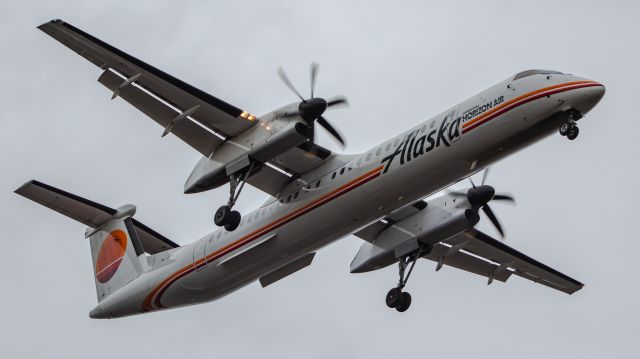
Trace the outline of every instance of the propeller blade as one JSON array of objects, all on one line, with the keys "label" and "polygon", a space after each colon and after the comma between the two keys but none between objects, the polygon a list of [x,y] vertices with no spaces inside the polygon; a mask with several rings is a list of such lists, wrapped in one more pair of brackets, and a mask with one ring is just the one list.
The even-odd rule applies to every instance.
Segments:
[{"label": "propeller blade", "polygon": [[322,116],[321,116],[316,120],[319,125],[320,125],[332,135],[343,147],[346,146],[345,142],[339,132]]},{"label": "propeller blade", "polygon": [[334,98],[329,100],[327,103],[327,107],[329,107],[339,105],[344,105],[348,106],[349,105],[347,100],[346,97],[340,96]]},{"label": "propeller blade", "polygon": [[484,172],[483,175],[481,185],[484,185],[489,172],[490,167],[487,167]]},{"label": "propeller blade", "polygon": [[319,64],[312,61],[310,73],[311,79],[310,83],[311,91],[311,98],[314,98],[314,91],[317,75],[319,68]]},{"label": "propeller blade", "polygon": [[277,72],[280,78],[289,89],[293,92],[304,102],[306,101],[303,97],[297,90],[290,81],[283,69],[280,67]]},{"label": "propeller blade", "polygon": [[473,188],[476,188],[476,186],[470,176],[469,179],[471,183]]},{"label": "propeller blade", "polygon": [[500,201],[500,200],[504,201],[508,201],[514,203],[515,203],[515,200],[513,196],[506,194],[495,194],[492,200],[496,200]]},{"label": "propeller blade", "polygon": [[482,208],[483,212],[485,213],[492,223],[496,228],[500,234],[503,239],[504,237],[504,233],[502,228],[498,220],[493,212],[489,206],[490,205],[484,205]]}]

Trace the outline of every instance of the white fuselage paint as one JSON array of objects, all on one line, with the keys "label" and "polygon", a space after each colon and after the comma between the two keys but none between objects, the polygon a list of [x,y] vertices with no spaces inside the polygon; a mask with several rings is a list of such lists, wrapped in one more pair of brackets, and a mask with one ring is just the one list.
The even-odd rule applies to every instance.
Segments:
[{"label": "white fuselage paint", "polygon": [[[566,110],[574,109],[585,115],[604,95],[604,88],[601,84],[571,75],[534,75],[516,80],[508,79],[492,87],[374,148],[360,155],[341,155],[293,182],[283,191],[284,195],[243,216],[242,224],[233,233],[219,229],[193,243],[149,257],[149,270],[102,301],[90,314],[96,318],[117,317],[205,302],[219,298],[304,255],[315,251],[405,206],[430,195],[467,177],[496,161],[556,131]],[[437,138],[444,120],[446,134]],[[310,184],[310,190],[302,188],[305,182]],[[388,157],[398,151],[391,161]]]}]

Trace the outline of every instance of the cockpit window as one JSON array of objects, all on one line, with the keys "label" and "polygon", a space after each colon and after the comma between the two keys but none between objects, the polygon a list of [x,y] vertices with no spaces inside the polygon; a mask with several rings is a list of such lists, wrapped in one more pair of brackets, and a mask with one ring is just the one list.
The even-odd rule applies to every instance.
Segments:
[{"label": "cockpit window", "polygon": [[564,73],[560,72],[551,70],[537,70],[533,69],[535,70],[529,70],[523,71],[519,73],[515,76],[513,80],[517,80],[526,77],[534,75],[542,74],[545,75],[558,74],[562,75]]}]

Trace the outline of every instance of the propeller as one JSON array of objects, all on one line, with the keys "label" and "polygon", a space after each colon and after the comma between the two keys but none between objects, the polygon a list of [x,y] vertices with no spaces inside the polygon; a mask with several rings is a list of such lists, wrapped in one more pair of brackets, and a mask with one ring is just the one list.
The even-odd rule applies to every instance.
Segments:
[{"label": "propeller", "polygon": [[324,112],[330,107],[342,105],[348,105],[347,99],[341,95],[328,100],[318,97],[314,97],[314,92],[319,66],[316,62],[311,64],[310,75],[310,83],[311,95],[309,99],[304,98],[291,82],[282,68],[278,68],[278,75],[285,85],[300,98],[301,101],[296,112],[288,112],[282,116],[287,117],[300,116],[311,130],[310,138],[315,141],[315,122],[325,129],[342,147],[346,146],[346,142],[340,132],[323,117]]},{"label": "propeller", "polygon": [[489,172],[489,167],[483,172],[482,183],[477,187],[471,178],[469,178],[472,188],[468,189],[467,192],[454,191],[448,192],[455,196],[466,197],[472,208],[476,212],[481,209],[489,219],[503,238],[504,238],[504,231],[498,219],[489,205],[489,201],[506,201],[515,203],[515,199],[511,195],[505,194],[496,194],[495,190],[492,186],[484,184]]}]

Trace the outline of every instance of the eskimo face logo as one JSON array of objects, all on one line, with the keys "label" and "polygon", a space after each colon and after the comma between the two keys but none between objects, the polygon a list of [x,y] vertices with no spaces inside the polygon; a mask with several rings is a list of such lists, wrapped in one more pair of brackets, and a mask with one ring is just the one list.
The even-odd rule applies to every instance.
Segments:
[{"label": "eskimo face logo", "polygon": [[113,277],[122,261],[124,256],[127,244],[127,237],[123,230],[116,229],[110,233],[108,233],[99,251],[96,262],[95,272],[97,281],[101,283],[105,283]]},{"label": "eskimo face logo", "polygon": [[407,135],[394,152],[382,159],[381,164],[386,164],[383,173],[386,173],[396,157],[399,157],[400,166],[401,165],[425,154],[442,145],[449,147],[454,140],[461,136],[460,126],[461,128],[462,118],[460,117],[450,121],[447,114],[440,124],[439,128],[431,130],[428,134],[420,136],[420,130],[417,130]]}]

